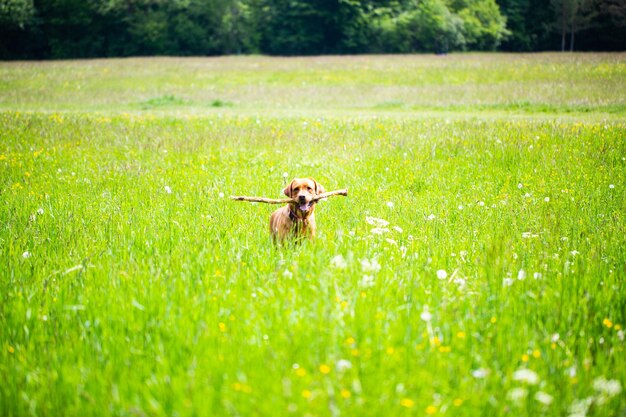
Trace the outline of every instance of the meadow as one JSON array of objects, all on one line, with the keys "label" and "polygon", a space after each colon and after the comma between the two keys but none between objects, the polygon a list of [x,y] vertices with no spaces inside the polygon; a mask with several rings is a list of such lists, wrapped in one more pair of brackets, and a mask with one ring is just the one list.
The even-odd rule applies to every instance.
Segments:
[{"label": "meadow", "polygon": [[[621,416],[626,413],[624,343],[626,320],[626,54],[462,54],[441,56],[150,58],[109,61],[0,62],[0,416],[110,415],[127,416]],[[286,179],[311,175],[328,189],[349,188],[349,197],[332,197],[317,206],[317,240],[279,249],[269,242],[268,219],[275,206],[230,201],[229,195],[280,197]]]}]

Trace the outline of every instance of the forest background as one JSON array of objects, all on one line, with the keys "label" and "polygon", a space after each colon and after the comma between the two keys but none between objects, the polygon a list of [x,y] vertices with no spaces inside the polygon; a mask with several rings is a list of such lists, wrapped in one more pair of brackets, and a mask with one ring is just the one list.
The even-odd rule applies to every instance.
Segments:
[{"label": "forest background", "polygon": [[613,51],[626,49],[626,0],[282,0],[0,0],[0,59],[55,59],[162,55],[179,56],[207,56],[240,54],[295,55],[388,53],[445,53],[453,51],[507,51],[520,52],[554,50]]}]

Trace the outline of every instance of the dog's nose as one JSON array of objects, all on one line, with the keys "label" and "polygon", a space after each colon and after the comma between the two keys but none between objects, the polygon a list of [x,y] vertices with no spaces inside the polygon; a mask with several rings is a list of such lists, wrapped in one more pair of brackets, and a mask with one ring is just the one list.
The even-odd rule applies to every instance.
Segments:
[{"label": "dog's nose", "polygon": [[306,200],[306,196],[302,195],[298,196],[299,201],[301,202],[305,202]]}]

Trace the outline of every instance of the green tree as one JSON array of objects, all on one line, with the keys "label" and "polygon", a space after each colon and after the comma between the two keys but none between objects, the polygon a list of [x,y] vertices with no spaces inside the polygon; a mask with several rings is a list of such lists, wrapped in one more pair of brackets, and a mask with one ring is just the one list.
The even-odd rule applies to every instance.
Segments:
[{"label": "green tree", "polygon": [[487,50],[495,50],[506,36],[510,33],[506,28],[506,18],[500,13],[500,9],[494,0],[454,0],[452,3],[452,9],[461,19],[463,23],[463,31],[467,46],[472,49]]}]

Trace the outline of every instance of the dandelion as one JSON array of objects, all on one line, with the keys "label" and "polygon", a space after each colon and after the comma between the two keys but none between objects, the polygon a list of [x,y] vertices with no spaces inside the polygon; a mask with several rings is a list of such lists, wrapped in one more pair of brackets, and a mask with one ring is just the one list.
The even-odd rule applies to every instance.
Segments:
[{"label": "dandelion", "polygon": [[550,395],[542,391],[538,391],[534,396],[535,400],[544,405],[548,406],[552,403],[553,399],[554,398]]},{"label": "dandelion", "polygon": [[533,274],[533,278],[536,280],[538,280],[542,278],[542,273],[538,272],[534,272]]},{"label": "dandelion", "polygon": [[312,396],[312,392],[310,390],[306,390],[306,389],[302,391],[301,394],[303,398],[308,399]]},{"label": "dandelion", "polygon": [[508,287],[512,286],[514,282],[512,278],[508,278],[508,277],[503,279],[503,286]]},{"label": "dandelion", "polygon": [[438,271],[437,269],[436,275],[438,279],[443,280],[447,278],[447,272],[443,269],[439,269]]},{"label": "dandelion", "polygon": [[518,189],[522,189],[523,188],[523,184],[522,183],[518,183]]},{"label": "dandelion", "polygon": [[525,280],[527,275],[525,271],[522,269],[521,268],[518,272],[517,279],[520,280]]},{"label": "dandelion", "polygon": [[346,261],[343,256],[340,254],[333,257],[330,262],[331,267],[335,268],[336,269],[346,269],[348,265]]},{"label": "dandelion", "polygon": [[602,324],[608,328],[614,327],[613,326],[613,324],[611,320],[607,318],[605,318],[602,323],[604,323]]},{"label": "dandelion", "polygon": [[39,208],[37,211],[38,216],[39,215],[43,215],[44,214],[44,210],[43,208]]},{"label": "dandelion", "polygon": [[610,189],[614,189],[615,187],[615,185],[614,184],[610,184],[609,187]]},{"label": "dandelion", "polygon": [[164,188],[165,192],[169,194],[173,193],[172,192],[171,188],[170,187],[166,185]]},{"label": "dandelion", "polygon": [[483,207],[485,205],[484,201],[479,201],[478,204],[478,206]]},{"label": "dandelion", "polygon": [[411,399],[407,398],[403,398],[402,400],[401,398],[400,405],[403,407],[408,408],[412,408],[415,404],[415,402]]},{"label": "dandelion", "polygon": [[519,369],[513,373],[513,380],[518,381],[530,385],[536,385],[539,381],[539,376],[533,371],[529,369]]},{"label": "dandelion", "polygon": [[460,407],[463,403],[463,400],[459,398],[457,398],[453,401],[453,405],[456,407]]},{"label": "dandelion", "polygon": [[463,210],[464,208],[464,206],[463,205],[459,205],[458,208],[459,210]]},{"label": "dandelion", "polygon": [[22,257],[25,259],[27,259],[31,257],[32,256],[30,252],[29,251],[25,251],[24,253],[23,251]]},{"label": "dandelion", "polygon": [[327,364],[322,364],[319,366],[319,370],[322,374],[326,374],[325,375],[330,373],[331,369]]},{"label": "dandelion", "polygon": [[549,197],[545,197],[544,200],[547,204],[550,200],[550,198]]},{"label": "dandelion", "polygon": [[218,194],[219,198],[224,198],[225,194],[222,192],[221,192]]},{"label": "dandelion", "polygon": [[429,405],[425,410],[426,414],[431,415],[437,413],[437,408],[433,405]]},{"label": "dandelion", "polygon": [[341,397],[345,399],[349,399],[351,397],[351,393],[350,391],[346,389],[342,389],[340,392]]},{"label": "dandelion", "polygon": [[394,204],[393,202],[388,202],[386,203],[387,207],[392,208],[393,208]]},{"label": "dandelion", "polygon": [[428,306],[424,306],[424,310],[423,311],[420,315],[420,318],[425,322],[430,322],[432,318],[432,316],[430,312],[428,310]]},{"label": "dandelion", "polygon": [[430,214],[427,218],[428,221],[432,221],[435,220],[436,216],[434,214]]}]

